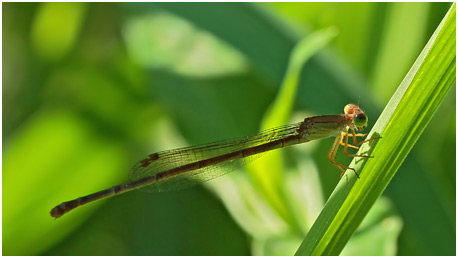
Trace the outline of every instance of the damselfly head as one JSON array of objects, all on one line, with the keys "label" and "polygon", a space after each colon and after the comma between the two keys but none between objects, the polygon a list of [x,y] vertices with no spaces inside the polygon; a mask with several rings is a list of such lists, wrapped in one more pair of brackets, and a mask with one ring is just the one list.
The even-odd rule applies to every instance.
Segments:
[{"label": "damselfly head", "polygon": [[352,120],[354,125],[358,130],[362,130],[363,129],[367,126],[368,120],[368,119],[365,113],[360,109],[358,105],[352,104],[347,104],[344,109],[346,115],[348,115],[352,117]]}]

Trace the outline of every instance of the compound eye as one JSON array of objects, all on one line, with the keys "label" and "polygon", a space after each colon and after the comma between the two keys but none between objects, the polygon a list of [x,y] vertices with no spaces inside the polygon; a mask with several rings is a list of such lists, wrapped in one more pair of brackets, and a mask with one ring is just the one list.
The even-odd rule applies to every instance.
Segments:
[{"label": "compound eye", "polygon": [[355,126],[359,128],[360,127],[365,127],[367,124],[368,120],[367,116],[363,113],[360,113],[355,116],[353,121]]}]

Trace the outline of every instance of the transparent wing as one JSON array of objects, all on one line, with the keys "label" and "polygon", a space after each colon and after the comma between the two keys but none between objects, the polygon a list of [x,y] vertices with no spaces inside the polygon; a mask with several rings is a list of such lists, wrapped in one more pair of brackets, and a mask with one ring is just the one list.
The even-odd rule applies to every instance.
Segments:
[{"label": "transparent wing", "polygon": [[[136,180],[188,164],[220,156],[229,153],[235,152],[264,144],[290,136],[297,135],[300,127],[301,123],[295,123],[263,131],[255,135],[225,140],[210,143],[191,147],[182,148],[155,153],[147,156],[133,166],[129,172],[129,176],[132,181]],[[264,153],[259,153],[254,155],[238,159],[221,162],[217,164],[190,171],[167,178],[143,188],[142,190],[157,192],[160,191],[168,191],[182,189],[221,176],[242,166],[260,157]]]}]

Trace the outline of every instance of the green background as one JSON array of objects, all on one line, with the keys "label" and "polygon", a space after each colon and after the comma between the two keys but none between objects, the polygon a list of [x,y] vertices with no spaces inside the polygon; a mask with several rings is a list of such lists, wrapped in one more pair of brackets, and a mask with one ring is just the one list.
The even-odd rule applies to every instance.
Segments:
[{"label": "green background", "polygon": [[[237,224],[216,196],[201,186],[174,192],[150,194],[136,191],[80,208],[56,221],[49,216],[49,210],[58,203],[127,181],[128,169],[143,156],[156,151],[256,133],[266,110],[275,97],[284,76],[290,53],[296,42],[317,30],[333,27],[339,33],[328,46],[313,57],[303,69],[294,107],[294,113],[312,115],[341,113],[345,104],[358,101],[368,115],[370,128],[450,6],[450,3],[218,3],[168,3],[114,4],[102,3],[3,3],[3,165],[2,230],[4,255],[242,255],[257,254],[253,244],[260,236],[253,236]],[[454,255],[456,251],[455,94],[453,89],[384,193],[402,220],[402,231],[395,238],[395,250],[379,254],[415,255]],[[327,198],[338,181],[340,172],[327,161],[326,154],[332,143],[331,139],[318,142],[310,152],[319,174],[323,198]],[[356,240],[362,246],[377,240],[366,238]],[[337,157],[345,164],[345,157]]]}]

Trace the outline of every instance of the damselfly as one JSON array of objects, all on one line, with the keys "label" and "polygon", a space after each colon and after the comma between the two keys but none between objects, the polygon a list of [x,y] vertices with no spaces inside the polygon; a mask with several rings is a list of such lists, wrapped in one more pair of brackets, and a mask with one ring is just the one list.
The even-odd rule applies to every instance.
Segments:
[{"label": "damselfly", "polygon": [[[343,145],[345,156],[370,158],[370,156],[347,153],[347,147],[359,149],[358,145],[380,138],[378,137],[358,142],[357,137],[363,137],[367,135],[355,132],[364,129],[367,125],[368,119],[365,113],[356,104],[347,104],[344,109],[344,114],[336,115],[328,115],[308,117],[302,122],[286,125],[263,131],[255,135],[214,142],[196,146],[165,151],[148,155],[135,164],[129,172],[132,181],[103,190],[92,194],[59,204],[51,210],[51,216],[57,218],[82,205],[104,198],[116,195],[139,188],[147,187],[152,191],[166,191],[182,189],[223,175],[259,157],[264,153],[268,151],[292,145],[330,137],[337,137],[328,153],[329,160],[342,171],[341,176],[345,173],[345,169],[350,169],[359,177],[355,169],[335,162],[335,158],[339,145]],[[348,137],[352,137],[354,145],[348,144]]]}]

